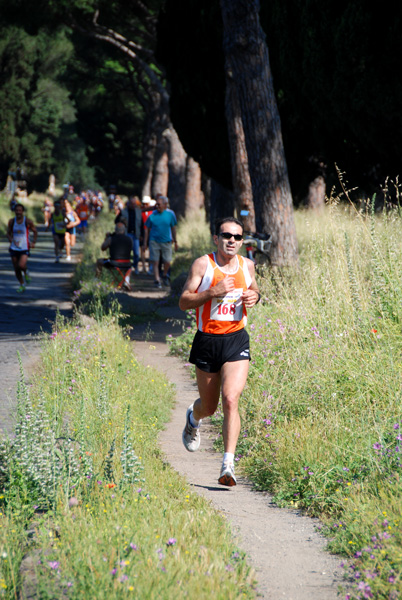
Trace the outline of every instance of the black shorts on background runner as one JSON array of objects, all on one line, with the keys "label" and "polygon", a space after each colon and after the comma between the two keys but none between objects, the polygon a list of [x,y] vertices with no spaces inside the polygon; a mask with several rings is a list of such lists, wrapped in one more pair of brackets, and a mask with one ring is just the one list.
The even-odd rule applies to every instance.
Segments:
[{"label": "black shorts on background runner", "polygon": [[242,360],[250,360],[249,337],[247,332],[244,328],[239,331],[227,334],[211,334],[202,332],[198,330],[195,335],[190,353],[189,362],[193,364],[201,370],[206,372],[213,373],[219,372],[224,363],[229,362],[234,362]]}]

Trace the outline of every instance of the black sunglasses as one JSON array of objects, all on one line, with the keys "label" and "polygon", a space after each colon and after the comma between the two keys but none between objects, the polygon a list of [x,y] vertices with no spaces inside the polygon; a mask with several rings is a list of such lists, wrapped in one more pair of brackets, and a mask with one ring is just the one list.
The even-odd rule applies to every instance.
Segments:
[{"label": "black sunglasses", "polygon": [[233,237],[236,242],[240,241],[243,239],[243,235],[241,234],[234,234],[227,232],[223,232],[219,233],[219,237],[220,236],[226,240],[230,240]]}]

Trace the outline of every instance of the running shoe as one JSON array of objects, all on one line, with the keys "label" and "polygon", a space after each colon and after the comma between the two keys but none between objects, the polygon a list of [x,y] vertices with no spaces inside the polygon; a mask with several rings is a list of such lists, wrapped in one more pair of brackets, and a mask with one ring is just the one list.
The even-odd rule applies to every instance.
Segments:
[{"label": "running shoe", "polygon": [[16,289],[17,293],[21,293],[25,292],[26,288],[25,289],[25,285],[21,284],[17,290]]},{"label": "running shoe", "polygon": [[60,259],[58,255],[57,257],[56,257],[54,262],[57,263],[61,262],[60,261]]},{"label": "running shoe", "polygon": [[159,289],[162,287],[162,286],[160,281],[156,281],[156,279],[154,282],[154,286]]},{"label": "running shoe", "polygon": [[169,276],[162,276],[163,285],[167,287],[171,286],[170,285],[170,280]]},{"label": "running shoe", "polygon": [[30,284],[31,282],[31,277],[27,271],[25,274],[25,282],[26,284]]},{"label": "running shoe", "polygon": [[225,486],[231,487],[236,485],[236,480],[234,472],[234,465],[232,464],[223,464],[221,470],[220,476],[218,480],[218,483]]},{"label": "running shoe", "polygon": [[187,409],[186,416],[186,424],[182,434],[182,440],[185,447],[189,452],[194,452],[198,450],[200,445],[200,436],[199,427],[194,427],[190,424],[189,417],[193,410],[193,404]]},{"label": "running shoe", "polygon": [[66,259],[67,261],[71,261],[71,256],[67,256]]}]

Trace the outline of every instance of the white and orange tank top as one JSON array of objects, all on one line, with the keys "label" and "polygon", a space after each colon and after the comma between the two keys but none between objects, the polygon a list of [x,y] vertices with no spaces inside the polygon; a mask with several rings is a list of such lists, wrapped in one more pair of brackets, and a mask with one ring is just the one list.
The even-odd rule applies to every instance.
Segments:
[{"label": "white and orange tank top", "polygon": [[80,203],[77,207],[77,209],[78,215],[80,219],[85,221],[88,220],[89,214],[89,206],[85,203]]},{"label": "white and orange tank top", "polygon": [[29,250],[29,232],[28,228],[26,224],[26,218],[24,215],[22,223],[17,223],[17,219],[15,217],[14,220],[13,227],[12,231],[13,237],[12,241],[10,245],[10,249],[17,251],[25,251]]},{"label": "white and orange tank top", "polygon": [[219,334],[226,334],[238,331],[245,327],[247,322],[247,311],[241,299],[243,292],[250,287],[252,281],[247,264],[242,256],[237,256],[238,266],[236,272],[229,274],[221,270],[216,261],[215,253],[207,254],[208,260],[207,269],[197,290],[197,294],[214,286],[227,276],[234,277],[235,289],[228,293],[222,297],[213,298],[197,309],[196,312],[198,329],[206,333]]}]

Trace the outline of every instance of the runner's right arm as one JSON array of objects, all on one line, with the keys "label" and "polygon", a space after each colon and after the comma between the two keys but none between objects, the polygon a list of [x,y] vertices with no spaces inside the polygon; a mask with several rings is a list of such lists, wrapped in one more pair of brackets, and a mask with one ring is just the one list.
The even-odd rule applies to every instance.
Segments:
[{"label": "runner's right arm", "polygon": [[12,242],[13,238],[13,225],[14,219],[10,219],[8,223],[7,232],[7,237],[10,243]]}]

